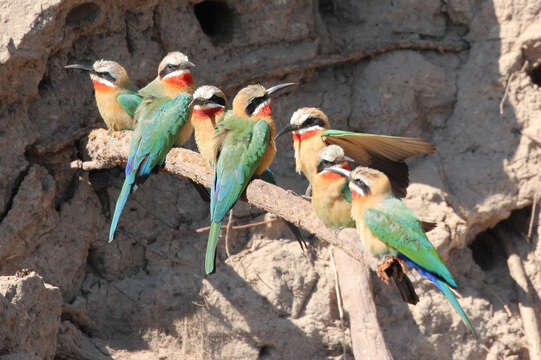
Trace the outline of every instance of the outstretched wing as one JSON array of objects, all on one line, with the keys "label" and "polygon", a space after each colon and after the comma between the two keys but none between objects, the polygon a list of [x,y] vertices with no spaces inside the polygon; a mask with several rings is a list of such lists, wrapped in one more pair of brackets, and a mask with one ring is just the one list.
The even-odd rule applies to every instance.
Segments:
[{"label": "outstretched wing", "polygon": [[424,233],[420,223],[414,213],[399,200],[395,198],[386,198],[377,207],[366,210],[363,215],[363,219],[365,224],[372,234],[392,248],[404,255],[423,268],[431,272],[440,277],[450,285],[456,288],[456,283],[451,274],[442,261],[433,245],[429,242]]},{"label": "outstretched wing", "polygon": [[405,196],[407,187],[409,184],[409,177],[408,168],[404,161],[408,158],[424,154],[430,154],[435,151],[435,147],[424,139],[376,135],[329,129],[322,132],[321,137],[327,145],[335,144],[341,146],[344,150],[346,155],[352,158],[360,165],[371,167],[379,170],[385,173],[390,179],[394,192],[400,197]]},{"label": "outstretched wing", "polygon": [[236,202],[250,181],[260,163],[269,143],[270,135],[270,129],[268,124],[265,120],[260,120],[254,125],[250,120],[237,117],[231,117],[222,121],[222,125],[228,133],[224,139],[216,165],[215,176],[214,182],[211,191],[211,221],[220,222],[227,213]]}]

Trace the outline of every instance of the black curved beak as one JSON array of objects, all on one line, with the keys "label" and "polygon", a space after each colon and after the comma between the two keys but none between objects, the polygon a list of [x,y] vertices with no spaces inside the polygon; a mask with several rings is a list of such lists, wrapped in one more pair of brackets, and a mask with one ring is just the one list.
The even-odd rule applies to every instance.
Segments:
[{"label": "black curved beak", "polygon": [[340,167],[330,167],[332,168],[328,168],[327,171],[330,171],[343,176],[347,178],[348,180],[349,181],[351,177],[351,171],[349,170],[344,169]]},{"label": "black curved beak", "polygon": [[70,64],[72,65],[67,65],[63,68],[70,69],[77,69],[92,72],[94,72],[93,67],[89,65],[77,64]]},{"label": "black curved beak", "polygon": [[266,95],[269,96],[272,94],[277,92],[283,89],[297,84],[295,83],[282,83],[284,84],[279,84],[267,89],[266,90]]},{"label": "black curved beak", "polygon": [[299,126],[288,124],[288,125],[279,131],[275,137],[275,140],[279,138],[281,136],[287,133],[295,131],[299,129]]}]

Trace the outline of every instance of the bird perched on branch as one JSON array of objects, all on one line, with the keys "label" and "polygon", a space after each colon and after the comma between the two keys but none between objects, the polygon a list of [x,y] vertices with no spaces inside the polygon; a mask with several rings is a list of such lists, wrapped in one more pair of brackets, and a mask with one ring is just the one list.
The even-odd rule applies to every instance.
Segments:
[{"label": "bird perched on branch", "polygon": [[[150,97],[157,98],[166,98],[170,99],[175,98],[178,94],[183,93],[192,95],[195,85],[190,69],[196,66],[187,58],[186,54],[177,51],[169,53],[163,58],[158,67],[158,72],[156,78],[144,87],[139,90],[139,94],[146,98]],[[182,146],[191,136],[193,132],[193,126],[188,120],[179,133],[175,142],[175,146]]]},{"label": "bird perched on branch", "polygon": [[330,129],[330,124],[326,115],[319,108],[301,108],[292,115],[290,123],[278,133],[277,137],[289,132],[293,132],[293,143],[297,172],[303,172],[312,186],[314,177],[317,173],[317,166],[319,159],[319,153],[325,146],[334,144],[342,147],[346,155],[351,158],[359,165],[368,166],[383,171],[390,178],[394,192],[401,197],[406,196],[406,189],[409,183],[408,166],[403,162],[408,158],[424,154],[432,154],[436,147],[423,139],[377,135]]},{"label": "bird perched on branch", "polygon": [[227,104],[227,99],[224,93],[218,87],[206,85],[196,89],[192,99],[193,108],[191,122],[194,128],[194,136],[198,149],[202,156],[207,162],[212,169],[215,164],[213,164],[217,139],[215,131],[216,124],[223,120]]},{"label": "bird perched on branch", "polygon": [[233,100],[233,109],[227,112],[223,120],[216,124],[217,129],[216,152],[211,163],[215,163],[213,183],[211,188],[210,217],[211,223],[205,259],[205,271],[207,275],[214,271],[216,251],[222,219],[235,204],[253,177],[264,175],[274,158],[276,151],[274,140],[275,126],[272,116],[271,96],[280,90],[295,84],[285,83],[266,89],[260,85],[250,85],[240,90]]},{"label": "bird perched on branch", "polygon": [[[391,269],[397,264],[399,273],[405,274],[404,262],[411,266],[434,283],[443,293],[462,318],[470,330],[475,334],[473,327],[450,288],[456,288],[457,284],[439,256],[435,248],[428,240],[416,215],[392,194],[391,185],[388,177],[380,171],[365,167],[357,167],[352,172],[340,166],[334,166],[327,169],[347,178],[352,197],[351,217],[355,220],[358,232],[365,248],[375,256],[388,256],[384,263],[378,266],[378,275],[387,282],[390,273],[396,270]],[[408,285],[404,283],[403,287],[399,286],[403,298],[408,296]],[[400,280],[401,274],[392,276]]]},{"label": "bird perched on branch", "polygon": [[146,98],[137,109],[135,116],[137,126],[132,137],[128,159],[125,170],[125,180],[117,200],[109,234],[109,241],[113,240],[118,221],[130,193],[136,185],[145,181],[152,171],[157,169],[164,164],[166,156],[180,133],[189,121],[191,96],[181,92],[174,99],[164,98]]},{"label": "bird perched on branch", "polygon": [[317,173],[313,176],[311,204],[318,216],[325,224],[329,228],[355,227],[355,222],[351,216],[351,203],[352,199],[348,184],[348,179],[342,175],[328,169],[335,167],[340,167],[349,171],[354,162],[352,158],[345,156],[343,149],[337,145],[330,145],[323,148],[319,154],[319,161],[317,165]]},{"label": "bird perched on branch", "polygon": [[135,126],[133,116],[137,107],[142,100],[142,96],[137,94],[137,88],[131,82],[125,69],[119,64],[113,61],[105,60],[97,60],[92,66],[79,64],[66,65],[65,68],[83,70],[88,72],[93,84],[95,92],[95,97],[99,112],[103,119],[108,129],[117,130],[132,130]]}]

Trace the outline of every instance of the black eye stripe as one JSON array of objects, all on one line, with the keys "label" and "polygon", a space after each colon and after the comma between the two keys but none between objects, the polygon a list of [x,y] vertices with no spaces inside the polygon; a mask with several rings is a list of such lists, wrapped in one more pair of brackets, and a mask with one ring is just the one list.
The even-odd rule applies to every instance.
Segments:
[{"label": "black eye stripe", "polygon": [[116,78],[115,78],[108,72],[96,72],[96,75],[101,78],[103,79],[111,82],[114,83],[116,82]]},{"label": "black eye stripe", "polygon": [[260,97],[256,97],[250,100],[250,101],[246,107],[246,112],[248,115],[252,115],[256,108],[262,103],[268,99],[268,95],[266,94]]},{"label": "black eye stripe", "polygon": [[180,65],[167,64],[160,72],[159,74],[160,78],[162,78],[171,73],[179,69]]},{"label": "black eye stripe", "polygon": [[324,160],[320,160],[317,166],[317,172],[319,173],[325,169],[335,165],[335,163],[331,161],[326,160],[322,159]]},{"label": "black eye stripe", "polygon": [[319,126],[324,127],[325,125],[324,120],[320,118],[316,117],[309,117],[302,123],[301,128],[305,128],[313,126]]},{"label": "black eye stripe", "polygon": [[210,102],[224,106],[225,106],[225,99],[215,94],[209,99],[209,103]]},{"label": "black eye stripe", "polygon": [[354,182],[360,189],[362,189],[365,194],[370,194],[370,188],[365,182],[360,179],[355,179]]}]

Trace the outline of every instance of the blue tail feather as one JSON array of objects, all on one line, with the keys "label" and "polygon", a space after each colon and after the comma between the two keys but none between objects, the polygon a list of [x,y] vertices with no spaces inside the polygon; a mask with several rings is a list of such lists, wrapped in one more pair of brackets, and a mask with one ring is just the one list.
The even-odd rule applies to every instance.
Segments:
[{"label": "blue tail feather", "polygon": [[133,183],[130,178],[131,177],[126,177],[116,203],[113,217],[110,228],[109,237],[109,242],[111,242],[114,238],[115,231],[121,214],[125,205],[132,188]]},{"label": "blue tail feather", "polygon": [[462,318],[464,322],[468,327],[471,331],[475,337],[478,337],[472,325],[464,311],[458,302],[456,298],[446,282],[441,279],[431,272],[425,269],[402,254],[398,256],[408,264],[417,270],[419,274],[426,277],[435,284],[446,297],[451,304],[459,314]]}]

